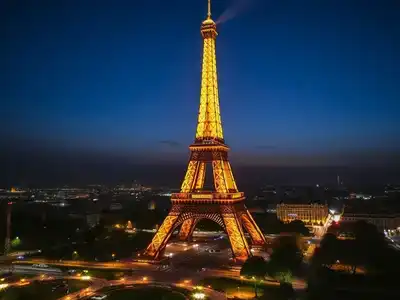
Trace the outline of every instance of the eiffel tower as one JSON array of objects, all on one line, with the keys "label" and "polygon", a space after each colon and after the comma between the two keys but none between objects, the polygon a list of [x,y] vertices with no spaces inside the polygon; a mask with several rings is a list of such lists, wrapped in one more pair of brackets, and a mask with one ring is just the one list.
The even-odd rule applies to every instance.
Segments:
[{"label": "eiffel tower", "polygon": [[[234,258],[238,260],[244,260],[251,255],[249,245],[245,237],[244,230],[249,233],[252,243],[256,245],[265,245],[265,238],[244,204],[244,193],[238,191],[228,158],[229,149],[224,140],[220,112],[216,62],[215,44],[217,35],[216,23],[211,19],[211,7],[210,0],[208,0],[208,14],[206,20],[202,22],[201,33],[204,42],[203,47],[203,55],[201,85],[200,106],[195,140],[193,144],[189,146],[190,152],[190,158],[185,176],[179,193],[174,193],[171,198],[172,208],[153,238],[145,252],[147,256],[157,259],[164,249],[173,232],[180,226],[179,237],[182,241],[190,238],[198,221],[202,219],[209,219],[220,225],[228,235]],[[209,191],[204,188],[206,170],[207,166],[212,168],[213,173],[214,189]]]}]

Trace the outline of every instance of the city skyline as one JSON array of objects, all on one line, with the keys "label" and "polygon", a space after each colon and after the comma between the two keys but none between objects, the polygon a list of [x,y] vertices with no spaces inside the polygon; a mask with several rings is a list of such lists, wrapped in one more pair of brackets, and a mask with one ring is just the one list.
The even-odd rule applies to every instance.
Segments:
[{"label": "city skyline", "polygon": [[4,241],[1,248],[0,293],[2,300],[25,299],[201,299],[205,300],[250,299],[339,299],[394,298],[400,294],[396,284],[400,274],[400,184],[400,122],[397,109],[399,96],[400,4],[394,0],[379,1],[351,0],[177,0],[173,1],[15,0],[0,4],[6,43],[0,50],[6,76],[0,78],[0,99],[5,100],[0,115],[0,241]]},{"label": "city skyline", "polygon": [[[128,3],[121,1],[93,6],[75,2],[34,5],[35,11],[28,5],[7,4],[6,35],[10,47],[1,50],[10,76],[1,81],[5,101],[0,134],[7,143],[8,151],[18,158],[17,149],[28,148],[30,152],[75,156],[124,157],[130,162],[151,163],[169,162],[185,164],[187,157],[187,145],[193,141],[198,106],[201,63],[201,40],[198,23],[205,17],[204,1],[177,1],[173,5],[158,1]],[[354,0],[343,3],[307,1],[302,4],[291,1],[250,1],[251,5],[243,6],[244,1],[221,1],[213,3],[216,20],[228,21],[220,24],[217,48],[222,118],[227,144],[232,147],[232,159],[236,165],[313,166],[366,164],[384,165],[398,162],[400,126],[396,111],[399,96],[398,73],[399,26],[396,22],[398,4],[393,1],[363,3]]]}]

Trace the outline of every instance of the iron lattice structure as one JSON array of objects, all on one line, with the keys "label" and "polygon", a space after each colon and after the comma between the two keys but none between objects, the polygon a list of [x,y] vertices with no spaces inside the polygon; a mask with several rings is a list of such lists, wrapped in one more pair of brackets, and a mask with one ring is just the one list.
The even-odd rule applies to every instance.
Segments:
[{"label": "iron lattice structure", "polygon": [[[157,259],[164,249],[173,232],[180,226],[179,237],[182,241],[190,238],[198,221],[202,219],[209,219],[219,224],[226,232],[229,238],[234,257],[239,260],[244,260],[251,255],[250,249],[244,234],[244,229],[249,233],[252,243],[256,245],[263,245],[267,241],[244,204],[244,194],[238,191],[228,158],[229,147],[225,144],[220,113],[217,74],[215,44],[217,33],[216,23],[211,19],[210,0],[208,6],[208,17],[201,25],[201,33],[204,41],[203,52],[200,106],[195,141],[189,148],[191,152],[187,170],[179,193],[172,194],[171,200],[172,204],[171,210],[156,233],[152,241],[146,250],[145,254]],[[209,191],[204,190],[205,175],[207,166],[211,166],[213,171],[214,191]]]}]

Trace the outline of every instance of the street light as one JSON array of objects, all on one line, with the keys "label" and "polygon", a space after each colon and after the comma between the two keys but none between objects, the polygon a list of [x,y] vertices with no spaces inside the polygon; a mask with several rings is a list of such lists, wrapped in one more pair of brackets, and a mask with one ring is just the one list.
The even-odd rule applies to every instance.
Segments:
[{"label": "street light", "polygon": [[206,295],[204,293],[198,292],[196,293],[195,293],[192,295],[194,299],[205,299]]},{"label": "street light", "polygon": [[255,296],[256,297],[258,297],[257,292],[257,281],[255,277],[256,276],[252,276],[252,278],[254,281]]}]

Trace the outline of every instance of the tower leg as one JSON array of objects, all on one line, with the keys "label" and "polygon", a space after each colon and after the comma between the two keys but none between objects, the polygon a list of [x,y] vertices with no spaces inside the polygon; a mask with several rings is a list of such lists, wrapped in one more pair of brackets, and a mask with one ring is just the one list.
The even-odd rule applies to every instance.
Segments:
[{"label": "tower leg", "polygon": [[169,214],[165,219],[153,238],[150,244],[147,248],[145,252],[145,255],[151,256],[155,259],[157,259],[160,254],[165,247],[175,227],[177,219],[178,219],[178,215],[175,215]]},{"label": "tower leg", "polygon": [[181,228],[179,232],[179,239],[183,241],[188,240],[192,235],[195,227],[197,223],[197,220],[193,218],[184,221]]},{"label": "tower leg", "polygon": [[250,235],[253,244],[256,245],[265,245],[266,243],[265,237],[252,217],[249,211],[245,210],[247,211],[243,214],[241,218],[242,218],[243,225],[247,231]]},{"label": "tower leg", "polygon": [[222,215],[228,237],[229,237],[234,257],[239,260],[243,261],[247,259],[251,254],[246,240],[244,234],[243,230],[237,215],[233,213],[231,214],[224,214]]}]

